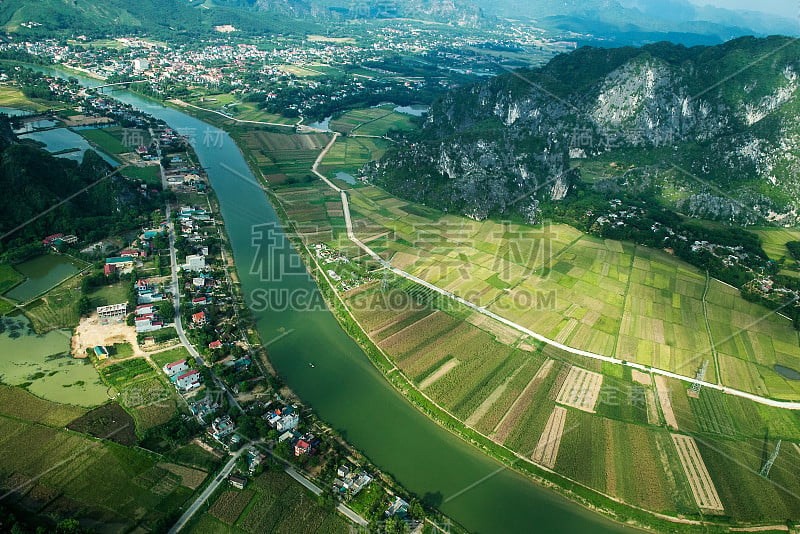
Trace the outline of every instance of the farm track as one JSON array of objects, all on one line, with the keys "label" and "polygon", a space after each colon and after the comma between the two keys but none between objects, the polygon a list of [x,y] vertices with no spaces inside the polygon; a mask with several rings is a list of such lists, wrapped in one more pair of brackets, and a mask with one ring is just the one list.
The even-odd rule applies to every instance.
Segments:
[{"label": "farm track", "polygon": [[320,164],[339,136],[335,131],[330,141],[318,156],[312,167],[312,172],[327,184],[331,189],[340,194],[342,202],[348,239],[363,250],[378,263],[395,274],[457,302],[475,311],[510,327],[532,338],[569,353],[618,365],[627,366],[641,371],[672,378],[718,390],[724,393],[748,399],[765,405],[794,410],[800,410],[800,401],[782,401],[760,396],[744,391],[682,375],[666,370],[640,364],[568,346],[503,317],[482,306],[473,303],[407,272],[392,266],[389,262],[361,241],[354,233],[347,191],[334,184],[318,170]]},{"label": "farm track", "polygon": [[459,364],[459,360],[454,358],[446,362],[428,377],[422,381],[418,387],[421,390],[428,388],[440,379]]},{"label": "farm track", "polygon": [[672,406],[669,387],[667,385],[663,376],[654,376],[654,380],[662,413],[666,422],[667,426],[675,430],[678,430],[678,424]]},{"label": "farm track", "polygon": [[476,424],[486,415],[497,400],[501,397],[508,387],[511,382],[528,363],[528,361],[518,367],[515,371],[498,386],[465,421],[465,425],[472,427]]}]

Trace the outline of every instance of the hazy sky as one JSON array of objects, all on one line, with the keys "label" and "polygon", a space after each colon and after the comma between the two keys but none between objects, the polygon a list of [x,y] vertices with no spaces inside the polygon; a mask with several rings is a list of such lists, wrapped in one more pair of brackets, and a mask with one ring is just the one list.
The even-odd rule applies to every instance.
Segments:
[{"label": "hazy sky", "polygon": [[785,17],[797,19],[800,15],[800,0],[760,0],[756,3],[751,0],[689,0],[693,3],[699,5],[711,5],[724,8],[737,9],[775,13]]}]

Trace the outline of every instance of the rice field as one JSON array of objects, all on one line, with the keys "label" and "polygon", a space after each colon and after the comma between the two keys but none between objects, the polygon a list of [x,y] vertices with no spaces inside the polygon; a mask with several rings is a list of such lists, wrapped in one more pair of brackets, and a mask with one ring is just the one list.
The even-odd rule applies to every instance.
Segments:
[{"label": "rice field", "polygon": [[[355,233],[363,238],[378,236],[370,245],[390,260],[392,264],[539,333],[566,345],[694,377],[704,360],[710,360],[704,379],[762,395],[789,400],[800,399],[800,382],[785,379],[774,370],[775,364],[795,369],[800,358],[800,340],[787,319],[741,298],[736,289],[711,279],[704,303],[706,274],[662,251],[585,235],[566,225],[546,224],[536,227],[494,220],[476,221],[442,213],[398,199],[375,187],[363,187],[352,191],[351,202],[361,224]],[[772,233],[761,231],[780,246],[795,235],[791,232]]]},{"label": "rice field", "polygon": [[[83,518],[119,525],[120,530],[133,530],[138,526],[150,530],[156,527],[157,522],[169,516],[191,496],[192,490],[185,486],[182,477],[157,467],[157,460],[147,453],[110,442],[91,439],[77,433],[44,426],[1,416],[0,425],[4,438],[0,443],[0,453],[4,459],[0,468],[0,483],[8,494],[8,502],[15,502],[31,511],[46,514],[54,513],[64,516],[80,512]],[[48,492],[41,492],[42,488],[49,488]]]},{"label": "rice field", "polygon": [[312,164],[329,140],[328,135],[315,133],[307,134],[286,133],[255,129],[242,132],[238,134],[238,141],[245,145],[249,156],[267,180],[272,184],[278,185],[288,183],[301,183],[310,180]]},{"label": "rice field", "polygon": [[344,534],[352,531],[349,521],[334,510],[326,509],[318,503],[317,498],[282,471],[266,471],[251,482],[244,491],[229,490],[222,492],[212,505],[209,511],[202,516],[186,530],[195,534],[212,533],[256,533],[274,532],[279,533],[306,532],[310,534]]},{"label": "rice field", "polygon": [[346,135],[352,134],[381,136],[393,130],[401,131],[415,128],[409,115],[392,111],[394,106],[380,106],[380,107],[352,110],[331,121],[330,128]]}]

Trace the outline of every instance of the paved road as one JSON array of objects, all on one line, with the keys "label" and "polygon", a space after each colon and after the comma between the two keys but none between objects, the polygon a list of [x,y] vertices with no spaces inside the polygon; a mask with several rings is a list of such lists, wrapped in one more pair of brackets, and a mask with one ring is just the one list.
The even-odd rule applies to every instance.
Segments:
[{"label": "paved road", "polygon": [[[285,472],[294,479],[316,495],[320,495],[323,491],[323,490],[307,479],[290,466],[286,466]],[[368,526],[368,521],[340,502],[336,509],[355,523],[361,526]]]},{"label": "paved road", "polygon": [[312,171],[334,190],[340,193],[348,238],[378,262],[385,268],[404,278],[415,282],[457,302],[535,339],[569,353],[624,366],[673,378],[693,384],[698,383],[702,386],[721,391],[724,393],[744,398],[766,405],[793,410],[800,410],[800,402],[784,401],[775,400],[721,385],[681,375],[665,370],[647,366],[579,349],[565,345],[507,319],[483,307],[466,300],[454,294],[393,266],[356,237],[353,231],[347,192],[334,184],[318,171],[318,167],[325,155],[339,137],[337,132],[315,162]]},{"label": "paved road", "polygon": [[179,532],[197,511],[208,499],[214,492],[220,484],[226,483],[228,477],[232,471],[238,458],[249,448],[249,443],[240,449],[225,465],[216,477],[198,497],[168,532],[168,534],[175,534]]},{"label": "paved road", "polygon": [[[175,312],[174,326],[180,340],[183,345],[188,351],[200,364],[204,363],[199,353],[194,346],[188,339],[182,326],[180,297],[181,293],[181,289],[179,285],[177,255],[175,244],[176,240],[176,234],[174,226],[171,220],[171,207],[169,203],[166,206],[166,218],[168,222],[170,255],[171,271],[171,290]],[[169,189],[163,165],[159,164],[162,182],[162,187],[165,192]],[[157,155],[160,161],[162,156],[160,143],[156,143]],[[149,131],[151,138],[155,139],[156,137],[151,127]]]}]

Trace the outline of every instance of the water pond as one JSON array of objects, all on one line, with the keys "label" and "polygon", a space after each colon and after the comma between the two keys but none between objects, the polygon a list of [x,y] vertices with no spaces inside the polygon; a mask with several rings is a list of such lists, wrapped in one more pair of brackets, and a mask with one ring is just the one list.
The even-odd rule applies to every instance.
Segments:
[{"label": "water pond", "polygon": [[17,386],[23,385],[33,394],[51,401],[88,407],[96,406],[108,400],[107,387],[100,382],[99,374],[88,359],[75,359],[70,354],[70,332],[63,330],[52,330],[42,335],[36,335],[28,318],[21,315],[16,317],[0,317],[0,380],[4,383]]},{"label": "water pond", "polygon": [[46,254],[16,265],[13,267],[27,278],[27,279],[7,292],[4,296],[21,302],[25,302],[44,293],[56,285],[78,272],[83,265],[67,256]]},{"label": "water pond", "polygon": [[[57,128],[53,129],[23,134],[19,136],[22,139],[31,139],[43,143],[46,150],[52,153],[63,153],[58,156],[72,159],[78,161],[82,161],[84,153],[88,150],[94,150],[86,139],[68,128]],[[98,151],[99,155],[112,166],[118,166],[119,162],[102,152]]]}]

